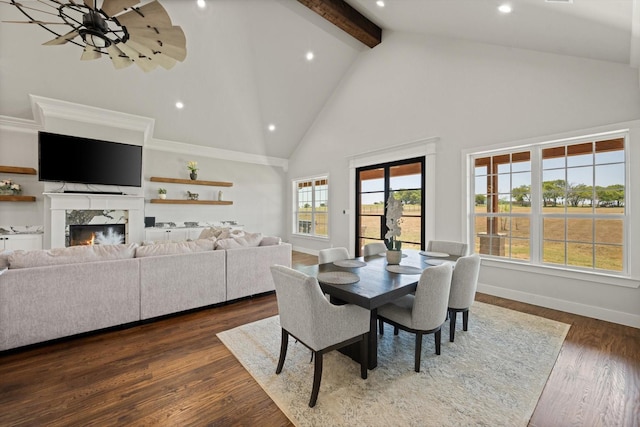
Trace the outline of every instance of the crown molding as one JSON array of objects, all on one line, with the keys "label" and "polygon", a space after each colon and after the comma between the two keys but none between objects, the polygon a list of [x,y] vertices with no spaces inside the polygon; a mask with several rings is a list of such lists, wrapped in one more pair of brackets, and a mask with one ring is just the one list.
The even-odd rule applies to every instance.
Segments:
[{"label": "crown molding", "polygon": [[31,133],[35,133],[40,130],[43,128],[34,121],[35,120],[17,118],[8,116],[4,116],[0,115],[0,128],[7,129],[20,132]]},{"label": "crown molding", "polygon": [[110,127],[136,131],[143,133],[145,143],[152,137],[155,119],[85,105],[54,99],[39,96],[31,94],[29,96],[35,122],[45,129],[49,119],[60,119],[103,126],[107,123]]}]

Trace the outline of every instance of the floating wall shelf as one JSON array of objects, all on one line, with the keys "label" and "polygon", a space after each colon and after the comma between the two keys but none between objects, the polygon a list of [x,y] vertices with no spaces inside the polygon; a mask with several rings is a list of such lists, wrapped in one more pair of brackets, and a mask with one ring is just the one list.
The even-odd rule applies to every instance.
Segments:
[{"label": "floating wall shelf", "polygon": [[33,202],[37,201],[35,196],[30,196],[10,195],[0,195],[0,201],[17,202]]},{"label": "floating wall shelf", "polygon": [[0,173],[26,174],[27,175],[36,175],[37,173],[36,169],[32,168],[25,167],[5,166],[0,165]]},{"label": "floating wall shelf", "polygon": [[200,180],[196,180],[173,178],[155,177],[151,177],[149,181],[153,182],[176,183],[181,184],[204,185],[208,186],[229,187],[233,186],[233,182],[210,181]]},{"label": "floating wall shelf", "polygon": [[231,205],[234,203],[231,201],[225,201],[203,200],[194,200],[172,199],[151,199],[149,203],[170,204],[189,204],[212,205]]}]

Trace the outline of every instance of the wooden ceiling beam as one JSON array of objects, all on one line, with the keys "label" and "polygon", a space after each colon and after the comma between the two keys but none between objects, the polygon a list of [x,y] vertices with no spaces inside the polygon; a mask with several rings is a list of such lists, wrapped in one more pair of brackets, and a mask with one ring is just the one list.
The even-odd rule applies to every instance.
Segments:
[{"label": "wooden ceiling beam", "polygon": [[297,1],[310,9],[366,45],[372,49],[381,42],[382,29],[359,12],[343,0],[299,0]]}]

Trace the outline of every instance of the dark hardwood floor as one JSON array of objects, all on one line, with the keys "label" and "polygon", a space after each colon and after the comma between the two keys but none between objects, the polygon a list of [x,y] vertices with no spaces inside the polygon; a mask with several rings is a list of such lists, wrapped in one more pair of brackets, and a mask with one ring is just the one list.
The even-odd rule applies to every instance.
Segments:
[{"label": "dark hardwood floor", "polygon": [[[246,323],[277,314],[276,297],[272,294],[217,307],[172,317],[137,326],[75,338],[43,346],[0,354],[0,426],[155,426],[290,426],[290,422],[221,342],[216,338],[216,333]],[[530,426],[597,426],[640,427],[640,330],[478,293],[477,300],[561,321],[572,325],[556,363],[530,422]],[[294,264],[312,264],[318,262],[316,256],[294,253]]]}]

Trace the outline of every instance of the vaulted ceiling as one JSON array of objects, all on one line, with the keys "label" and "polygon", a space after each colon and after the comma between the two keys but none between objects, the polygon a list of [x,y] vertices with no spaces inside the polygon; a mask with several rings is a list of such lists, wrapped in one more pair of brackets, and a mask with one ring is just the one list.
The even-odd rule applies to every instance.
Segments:
[{"label": "vaulted ceiling", "polygon": [[[280,158],[289,158],[358,56],[371,49],[367,40],[360,41],[333,23],[332,9],[340,11],[339,0],[207,0],[205,9],[198,8],[195,0],[160,0],[174,24],[183,27],[187,41],[187,58],[168,71],[161,68],[146,73],[134,66],[116,71],[108,58],[81,62],[82,48],[73,45],[43,46],[53,36],[35,25],[0,22],[0,115],[20,119],[33,119],[28,95],[33,94],[148,117],[155,119],[154,138]],[[640,61],[640,0],[525,0],[511,1],[513,13],[503,14],[496,9],[503,2],[495,0],[386,0],[384,7],[379,7],[374,0],[347,0],[351,15],[336,18],[351,22],[366,37],[372,25],[382,28],[382,44],[388,31],[417,33],[433,37],[445,37],[621,63],[637,68]],[[25,20],[19,11],[5,2],[0,3],[0,21]],[[24,5],[42,8],[42,3],[35,0],[21,0]],[[184,102],[184,109],[175,108],[176,101]],[[310,61],[305,58],[310,50],[315,56]],[[329,8],[319,12],[317,6]]]}]

